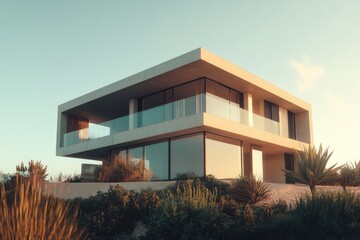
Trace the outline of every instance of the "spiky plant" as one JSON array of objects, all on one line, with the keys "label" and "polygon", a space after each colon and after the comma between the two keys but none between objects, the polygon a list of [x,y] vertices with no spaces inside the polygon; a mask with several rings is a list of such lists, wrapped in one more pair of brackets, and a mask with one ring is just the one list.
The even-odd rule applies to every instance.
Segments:
[{"label": "spiky plant", "polygon": [[288,178],[293,181],[309,185],[312,196],[316,195],[315,194],[315,189],[317,185],[332,182],[337,180],[337,171],[343,166],[336,167],[337,163],[327,168],[325,168],[333,152],[329,152],[327,147],[324,151],[322,145],[320,145],[318,151],[315,146],[311,146],[307,147],[309,148],[303,147],[302,151],[296,151],[295,156],[295,163],[297,167],[297,172],[286,170],[282,170]]},{"label": "spiky plant", "polygon": [[338,177],[338,181],[339,183],[342,187],[345,192],[348,185],[349,186],[356,186],[360,184],[360,176],[359,174],[360,166],[359,162],[355,162],[355,164],[351,163],[348,163],[343,166],[340,170]]},{"label": "spiky plant", "polygon": [[16,169],[17,173],[25,177],[34,176],[35,174],[43,180],[48,176],[47,171],[47,166],[45,166],[39,161],[30,160],[28,163],[28,166],[25,166],[25,165],[22,161],[21,164],[16,166]]},{"label": "spiky plant", "polygon": [[268,199],[270,195],[270,190],[269,192],[268,184],[262,182],[261,180],[257,179],[252,175],[247,175],[249,176],[240,176],[232,181],[231,184],[231,190],[230,190],[232,198],[236,200],[237,201],[244,203],[254,204],[260,201]]}]

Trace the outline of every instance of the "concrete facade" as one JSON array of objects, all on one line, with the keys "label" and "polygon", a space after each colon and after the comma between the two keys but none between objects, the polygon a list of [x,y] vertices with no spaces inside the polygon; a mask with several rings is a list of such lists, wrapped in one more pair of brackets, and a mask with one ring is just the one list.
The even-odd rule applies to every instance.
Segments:
[{"label": "concrete facade", "polygon": [[[311,108],[309,104],[204,49],[200,48],[92,92],[63,104],[58,107],[57,143],[56,152],[58,156],[65,156],[103,161],[110,161],[114,155],[126,152],[127,156],[145,161],[149,168],[159,175],[155,180],[173,180],[176,174],[191,172],[192,168],[200,175],[212,174],[219,178],[232,178],[242,174],[256,173],[267,182],[285,182],[285,178],[281,170],[288,166],[285,157],[304,146],[313,143]],[[185,153],[183,158],[172,153]],[[191,149],[192,155],[185,155]],[[179,172],[174,166],[183,169]]]}]

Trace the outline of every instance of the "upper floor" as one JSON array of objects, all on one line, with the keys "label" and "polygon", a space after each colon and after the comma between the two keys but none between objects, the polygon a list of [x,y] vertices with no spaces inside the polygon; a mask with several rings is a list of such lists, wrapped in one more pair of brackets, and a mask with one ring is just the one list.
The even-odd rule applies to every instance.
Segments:
[{"label": "upper floor", "polygon": [[117,82],[59,106],[58,115],[57,154],[64,155],[97,159],[101,159],[110,147],[169,137],[186,132],[205,130],[221,131],[239,138],[245,138],[254,142],[258,141],[271,143],[277,145],[295,146],[304,143],[311,144],[313,140],[312,131],[311,106],[307,103],[263,80],[203,49],[198,49]]}]

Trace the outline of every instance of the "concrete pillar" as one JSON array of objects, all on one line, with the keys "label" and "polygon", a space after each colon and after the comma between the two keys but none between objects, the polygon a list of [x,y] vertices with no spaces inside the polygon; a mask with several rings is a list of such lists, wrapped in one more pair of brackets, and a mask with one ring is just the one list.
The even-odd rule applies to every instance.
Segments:
[{"label": "concrete pillar", "polygon": [[244,107],[248,112],[247,121],[249,126],[253,127],[253,101],[252,94],[247,92],[245,93],[244,94]]},{"label": "concrete pillar", "polygon": [[129,102],[129,130],[132,129],[137,128],[138,126],[138,119],[136,114],[135,114],[138,110],[138,99],[130,99]]}]

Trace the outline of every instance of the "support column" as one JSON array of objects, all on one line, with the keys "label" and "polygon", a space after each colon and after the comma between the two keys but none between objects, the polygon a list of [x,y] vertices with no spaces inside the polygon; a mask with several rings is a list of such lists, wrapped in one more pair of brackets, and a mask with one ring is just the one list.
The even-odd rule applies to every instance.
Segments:
[{"label": "support column", "polygon": [[138,112],[138,99],[133,98],[135,99],[129,99],[129,130],[133,129],[138,127],[138,118],[136,114],[134,113]]},{"label": "support column", "polygon": [[247,109],[248,113],[247,119],[244,120],[248,123],[248,126],[253,127],[253,101],[252,94],[247,92],[245,93],[244,94],[244,106],[246,111]]}]

